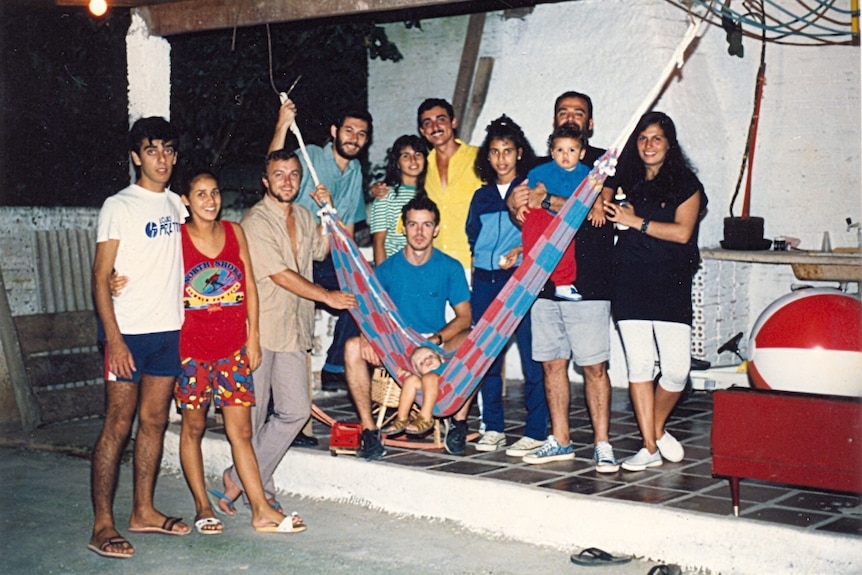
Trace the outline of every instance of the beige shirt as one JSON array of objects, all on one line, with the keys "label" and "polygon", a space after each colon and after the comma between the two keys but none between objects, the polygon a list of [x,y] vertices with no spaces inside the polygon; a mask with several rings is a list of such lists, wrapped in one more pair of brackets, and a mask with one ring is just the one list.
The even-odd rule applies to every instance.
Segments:
[{"label": "beige shirt", "polygon": [[314,302],[300,297],[276,284],[270,276],[287,269],[298,273],[309,281],[313,281],[312,260],[322,261],[327,252],[327,240],[320,235],[313,216],[307,209],[297,204],[293,205],[296,226],[298,253],[293,252],[284,212],[275,200],[266,196],[246,213],[240,222],[246,235],[258,292],[260,315],[261,347],[278,353],[310,350],[313,342],[314,314]]}]

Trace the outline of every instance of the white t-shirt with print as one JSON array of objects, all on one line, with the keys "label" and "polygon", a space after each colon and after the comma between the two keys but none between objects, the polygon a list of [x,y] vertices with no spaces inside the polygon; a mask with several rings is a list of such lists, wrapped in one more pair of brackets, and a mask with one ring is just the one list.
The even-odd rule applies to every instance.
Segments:
[{"label": "white t-shirt with print", "polygon": [[114,268],[119,275],[127,276],[129,281],[120,296],[114,298],[114,310],[121,333],[130,335],[180,330],[183,319],[182,286],[182,250],[180,225],[185,222],[188,211],[178,195],[168,190],[162,193],[153,192],[134,184],[109,197],[103,204],[98,218],[97,241],[120,240]]}]

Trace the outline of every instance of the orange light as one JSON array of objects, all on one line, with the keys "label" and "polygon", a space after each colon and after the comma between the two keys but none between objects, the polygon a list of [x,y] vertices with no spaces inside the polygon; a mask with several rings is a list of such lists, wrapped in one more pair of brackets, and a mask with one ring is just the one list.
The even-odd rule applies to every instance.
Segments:
[{"label": "orange light", "polygon": [[106,0],[90,0],[89,5],[89,10],[91,14],[97,17],[103,16],[106,12],[108,7]]}]

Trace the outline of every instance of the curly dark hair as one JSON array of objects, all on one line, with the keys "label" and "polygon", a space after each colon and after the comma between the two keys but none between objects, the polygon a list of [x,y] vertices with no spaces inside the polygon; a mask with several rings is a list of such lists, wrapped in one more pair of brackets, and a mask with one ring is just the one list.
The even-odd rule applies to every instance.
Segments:
[{"label": "curly dark hair", "polygon": [[519,151],[519,158],[516,165],[516,172],[518,176],[524,176],[534,166],[536,159],[536,155],[520,126],[505,114],[490,122],[486,129],[486,136],[477,154],[473,170],[482,181],[490,183],[495,182],[497,175],[488,159],[490,146],[493,140],[510,140]]},{"label": "curly dark hair", "polygon": [[653,125],[659,126],[664,133],[668,143],[668,150],[657,177],[668,184],[661,188],[671,190],[675,189],[674,182],[679,180],[681,175],[687,172],[696,173],[695,169],[679,144],[675,124],[667,114],[657,111],[653,111],[645,113],[638,122],[620,154],[616,170],[616,177],[620,183],[631,186],[646,179],[646,168],[638,152],[637,141],[640,135],[649,127]]},{"label": "curly dark hair", "polygon": [[[406,135],[399,136],[387,151],[386,158],[386,164],[384,182],[392,188],[392,193],[397,196],[399,189],[402,184],[402,174],[399,162],[400,155],[405,148],[411,148],[415,151],[420,152],[425,156],[427,161],[428,149],[426,141],[422,138],[416,135],[404,134]],[[426,166],[417,178],[416,186],[417,190],[417,194],[425,193],[424,184],[427,168],[427,162]]]}]

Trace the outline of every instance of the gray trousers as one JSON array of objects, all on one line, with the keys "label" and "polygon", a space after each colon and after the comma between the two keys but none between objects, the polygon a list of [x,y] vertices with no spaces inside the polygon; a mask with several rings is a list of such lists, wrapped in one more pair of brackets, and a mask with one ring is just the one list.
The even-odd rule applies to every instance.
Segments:
[{"label": "gray trousers", "polygon": [[[256,405],[252,408],[252,443],[258,462],[262,482],[268,498],[275,497],[276,491],[272,476],[293,441],[310,417],[311,405],[308,388],[308,377],[306,352],[278,352],[262,349],[262,359],[260,367],[253,373]],[[228,469],[230,479],[245,491],[234,465]],[[270,395],[273,399],[274,411],[267,422],[267,413]]]}]

